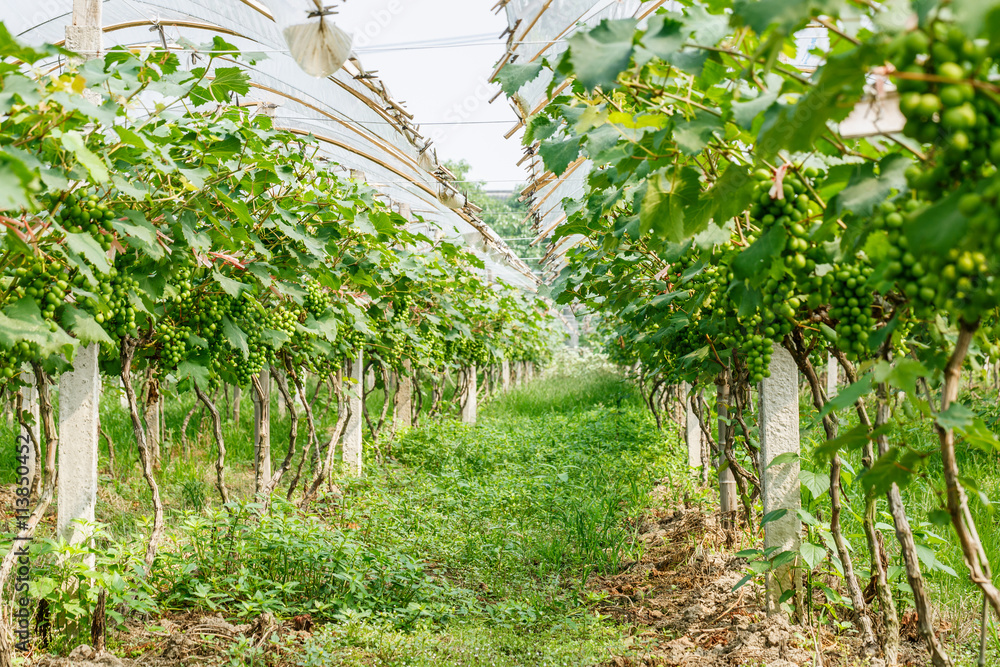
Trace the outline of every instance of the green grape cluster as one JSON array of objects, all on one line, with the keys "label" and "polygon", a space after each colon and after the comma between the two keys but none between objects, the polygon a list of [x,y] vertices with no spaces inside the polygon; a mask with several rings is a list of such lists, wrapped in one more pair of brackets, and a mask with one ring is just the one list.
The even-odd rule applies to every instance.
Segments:
[{"label": "green grape cluster", "polygon": [[818,266],[828,261],[827,251],[810,240],[810,221],[820,215],[822,210],[808,184],[809,180],[817,177],[819,173],[814,167],[791,169],[782,179],[780,193],[775,192],[775,176],[769,170],[759,169],[754,174],[756,181],[753,197],[755,202],[749,210],[751,219],[759,229],[758,234],[749,234],[745,241],[752,244],[758,237],[778,227],[783,228],[785,241],[781,251],[780,260],[783,271],[773,272],[761,286],[762,306],[756,313],[739,321],[735,331],[724,338],[723,343],[738,349],[746,363],[750,381],[759,382],[770,375],[769,366],[774,344],[790,333],[804,308],[815,310],[822,305],[824,292],[814,289],[822,286],[815,273]]},{"label": "green grape cluster", "polygon": [[190,328],[185,326],[174,326],[168,323],[161,322],[156,333],[156,340],[160,347],[161,357],[160,369],[164,371],[175,368],[183,361],[187,359],[187,342],[191,332]]},{"label": "green grape cluster", "polygon": [[[94,290],[97,298],[89,296],[83,299],[83,308],[92,314],[97,322],[103,327],[113,341],[119,341],[127,335],[137,335],[136,311],[132,304],[131,291],[138,289],[138,281],[131,277],[124,268],[111,267],[108,274]],[[103,344],[101,353],[108,357],[115,357],[117,352],[113,344]],[[73,279],[74,285],[88,290],[86,278],[79,273]]]},{"label": "green grape cluster", "polygon": [[69,272],[63,266],[53,259],[37,257],[26,258],[24,264],[16,268],[8,270],[8,274],[16,280],[16,286],[13,291],[17,298],[29,297],[36,302],[44,318],[49,321],[50,330],[54,331],[58,328],[55,322],[57,309],[63,305],[71,289]]},{"label": "green grape cluster", "polygon": [[872,289],[868,282],[873,270],[871,266],[855,264],[843,265],[837,266],[825,276],[832,276],[830,317],[836,324],[837,346],[847,354],[849,358],[856,358],[867,350],[869,334],[876,320],[873,311],[874,302]]},{"label": "green grape cluster", "polygon": [[387,321],[384,327],[380,330],[375,344],[369,347],[371,354],[378,357],[388,366],[395,369],[401,369],[407,348],[407,337],[405,333],[395,327]]},{"label": "green grape cluster", "polygon": [[[33,256],[23,258],[19,265],[12,263],[5,268],[3,279],[11,285],[5,298],[19,300],[25,298],[34,300],[52,332],[59,329],[57,322],[59,311],[72,293],[72,283],[69,272],[58,262],[51,258]],[[10,348],[0,348],[0,379],[7,381],[18,375],[24,364],[36,359],[40,350],[37,344],[21,340]]]},{"label": "green grape cluster", "polygon": [[37,344],[26,341],[21,341],[9,349],[0,347],[0,379],[6,382],[18,375],[25,364],[37,358],[39,352],[39,348]]},{"label": "green grape cluster", "polygon": [[113,240],[113,235],[106,229],[102,225],[116,217],[115,213],[107,204],[101,203],[96,195],[78,196],[71,193],[66,195],[62,206],[54,216],[57,221],[70,233],[86,233],[94,237],[105,251],[110,250]]},{"label": "green grape cluster", "polygon": [[323,314],[331,306],[331,298],[318,281],[310,279],[306,283],[306,295],[304,299],[304,306],[307,311],[317,317]]},{"label": "green grape cluster", "polygon": [[889,243],[888,253],[889,261],[884,275],[887,280],[893,281],[910,302],[913,315],[919,319],[929,319],[933,317],[940,285],[939,277],[929,272],[926,265],[909,250],[909,242],[902,229],[905,223],[906,215],[920,207],[920,201],[913,199],[902,201],[896,200],[882,202],[873,214],[872,221],[873,229],[886,231]]},{"label": "green grape cluster", "polygon": [[[927,205],[956,190],[957,208],[967,226],[964,234],[946,254],[937,247],[922,253],[907,248],[904,236],[892,244],[899,248],[888,273],[911,302],[914,318],[929,319],[942,308],[971,323],[1000,304],[1000,295],[995,286],[996,252],[1000,250],[1000,103],[988,89],[1000,50],[984,41],[973,40],[958,26],[939,18],[926,27],[901,36],[894,46],[893,59],[900,96],[900,108],[907,119],[904,133],[930,146],[926,151],[928,159],[907,169],[907,182],[917,197],[899,212],[904,230],[915,224],[927,225]],[[892,225],[900,221],[890,212],[883,217],[892,235]]]},{"label": "green grape cluster", "polygon": [[739,349],[746,364],[750,382],[759,383],[765,378],[770,377],[770,363],[773,350],[773,340],[763,335],[738,332],[734,336],[734,343]]},{"label": "green grape cluster", "polygon": [[393,305],[393,320],[402,322],[409,325],[414,307],[414,299],[411,294],[407,293],[394,300]]},{"label": "green grape cluster", "polygon": [[907,173],[911,188],[926,192],[932,200],[964,176],[980,173],[988,161],[1000,165],[1000,110],[995,101],[971,84],[975,79],[986,80],[993,65],[986,45],[969,38],[960,27],[938,19],[927,28],[910,32],[896,43],[893,55],[893,64],[898,73],[896,80],[900,95],[900,110],[907,119],[903,132],[908,136],[939,148],[934,164],[924,167],[914,166]]},{"label": "green grape cluster", "polygon": [[346,355],[353,355],[364,348],[366,341],[366,337],[364,333],[356,329],[352,326],[345,326],[340,332],[341,348],[341,352]]},{"label": "green grape cluster", "polygon": [[444,336],[444,332],[434,329],[429,335],[423,336],[415,351],[416,358],[424,363],[427,367],[437,369],[442,367],[446,364],[448,346]]},{"label": "green grape cluster", "polygon": [[777,224],[785,228],[787,241],[782,253],[786,265],[790,270],[812,272],[824,256],[822,249],[809,243],[809,220],[821,213],[822,209],[813,197],[804,179],[814,178],[819,174],[815,168],[809,167],[798,172],[791,172],[782,179],[780,197],[772,197],[773,175],[766,169],[758,169],[753,176],[757,180],[753,196],[756,202],[750,209],[750,216],[763,233]]},{"label": "green grape cluster", "polygon": [[[267,308],[261,317],[261,323],[259,327],[281,333],[290,338],[295,334],[302,313],[296,308],[288,306],[284,304],[280,304],[275,307]],[[265,345],[269,348],[268,363],[273,362],[276,349],[270,345]]]},{"label": "green grape cluster", "polygon": [[794,325],[796,315],[802,305],[801,299],[797,296],[800,290],[799,283],[794,274],[786,273],[780,278],[770,278],[764,283],[762,301],[764,306],[760,313],[760,325],[762,333],[769,339],[773,341],[779,340],[791,332]]},{"label": "green grape cluster", "polygon": [[491,354],[485,342],[478,338],[462,337],[448,342],[446,346],[446,358],[461,366],[485,366],[489,364]]}]

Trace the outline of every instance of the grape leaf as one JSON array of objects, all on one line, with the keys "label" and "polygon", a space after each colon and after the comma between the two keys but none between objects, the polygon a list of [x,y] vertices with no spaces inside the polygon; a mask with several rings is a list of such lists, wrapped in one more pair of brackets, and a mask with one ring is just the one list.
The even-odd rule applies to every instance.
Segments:
[{"label": "grape leaf", "polygon": [[735,163],[729,163],[722,175],[701,199],[711,203],[711,216],[717,225],[722,226],[741,214],[749,204],[753,193],[756,182],[752,179],[748,167]]},{"label": "grape leaf", "polygon": [[884,382],[911,395],[915,395],[917,391],[916,380],[921,377],[927,377],[929,373],[928,369],[916,359],[901,358],[896,360],[890,365],[884,361],[877,364],[873,373],[876,382],[880,383]]},{"label": "grape leaf", "polygon": [[65,148],[74,154],[78,162],[86,168],[94,180],[99,183],[107,181],[109,177],[107,166],[102,158],[91,151],[86,145],[82,135],[76,131],[61,131],[55,128],[51,134],[60,140]]},{"label": "grape leaf", "polygon": [[776,100],[778,96],[777,89],[770,91],[765,91],[755,98],[744,102],[736,102],[732,104],[733,119],[741,128],[750,130],[759,115],[767,110]]},{"label": "grape leaf", "polygon": [[71,359],[77,343],[62,329],[52,332],[36,302],[31,297],[24,297],[0,313],[0,342],[4,347],[9,348],[22,341],[38,344],[42,356],[60,353]]},{"label": "grape leaf", "polygon": [[558,176],[563,174],[571,163],[576,160],[579,155],[580,147],[580,137],[574,137],[561,141],[556,141],[543,143],[540,148],[539,152],[544,162],[546,168]]},{"label": "grape leaf", "polygon": [[114,342],[101,325],[88,313],[68,304],[64,307],[61,317],[63,328],[73,333],[76,338],[84,343],[99,343],[114,344]]},{"label": "grape leaf", "polygon": [[733,263],[734,275],[739,280],[745,280],[755,276],[764,276],[764,270],[782,250],[787,242],[787,233],[783,225],[774,225],[760,236],[757,240],[737,256]]},{"label": "grape leaf", "polygon": [[829,399],[820,412],[821,417],[827,415],[832,411],[845,409],[851,407],[863,396],[867,394],[871,391],[873,378],[871,374],[866,374],[856,382],[839,391],[837,395]]},{"label": "grape leaf", "polygon": [[250,289],[250,286],[236,280],[228,278],[217,271],[213,271],[213,276],[218,283],[227,294],[234,298],[239,298],[242,293]]},{"label": "grape leaf", "polygon": [[968,33],[970,38],[982,34],[989,37],[990,33],[986,31],[990,23],[987,19],[988,16],[995,17],[1000,13],[1000,0],[952,0],[951,9],[957,23]]},{"label": "grape leaf", "polygon": [[655,236],[676,243],[683,241],[699,231],[699,224],[707,220],[687,219],[686,214],[688,210],[697,200],[700,193],[699,173],[695,169],[685,166],[655,173],[649,177],[644,195],[641,200],[640,215],[641,233],[652,231]]},{"label": "grape leaf", "polygon": [[657,57],[667,61],[683,46],[690,31],[684,29],[684,24],[663,14],[657,14],[649,19],[648,28],[640,40],[642,45]]},{"label": "grape leaf", "polygon": [[874,45],[865,43],[852,50],[832,55],[814,77],[816,83],[793,104],[776,103],[767,112],[758,140],[758,157],[768,159],[784,149],[790,152],[811,152],[818,138],[828,131],[828,121],[842,121],[855,107],[862,95],[867,73],[870,67],[877,59],[879,52]]},{"label": "grape leaf", "polygon": [[610,86],[614,84],[619,73],[628,67],[633,51],[633,40],[637,23],[634,19],[609,20],[605,19],[595,28],[589,32],[578,32],[569,39],[569,58],[578,79],[589,91],[601,86]]},{"label": "grape leaf", "polygon": [[504,93],[509,96],[513,96],[522,87],[527,83],[535,79],[542,70],[542,63],[539,62],[525,64],[511,63],[506,64],[500,71],[495,79],[500,85]]},{"label": "grape leaf", "polygon": [[875,175],[874,166],[870,161],[860,165],[848,184],[835,198],[835,206],[838,213],[848,211],[862,217],[869,216],[877,204],[888,199],[893,190],[902,191],[906,189],[905,171],[913,162],[903,154],[892,154],[879,161],[879,173]]},{"label": "grape leaf", "polygon": [[227,316],[222,317],[223,332],[230,347],[235,350],[241,352],[244,358],[247,358],[249,354],[248,340],[247,335]]},{"label": "grape leaf", "polygon": [[951,194],[916,212],[908,218],[904,230],[910,248],[916,254],[946,254],[966,232],[968,221],[960,211],[957,204],[962,192],[954,190]]},{"label": "grape leaf", "polygon": [[[157,241],[157,230],[152,224],[148,222],[141,211],[130,209],[123,211],[124,219],[112,220],[111,227],[125,237],[128,243],[138,250],[154,259],[160,259],[164,253],[162,246]],[[207,246],[202,250],[208,250]]]},{"label": "grape leaf", "polygon": [[0,151],[0,210],[13,210],[31,207],[30,192],[38,188],[38,179],[34,170],[29,170],[23,162],[5,151]]},{"label": "grape leaf", "polygon": [[937,415],[936,421],[939,426],[947,430],[958,429],[966,429],[972,427],[975,419],[975,413],[963,404],[956,401],[950,404],[948,408]]},{"label": "grape leaf", "polygon": [[110,264],[104,251],[94,238],[90,235],[85,233],[71,233],[67,232],[65,235],[66,245],[71,251],[83,257],[92,264],[97,271],[103,274],[108,272],[110,268]]},{"label": "grape leaf", "polygon": [[717,133],[722,133],[724,126],[722,119],[717,116],[697,109],[693,120],[677,123],[674,133],[674,140],[682,152],[687,155],[698,155]]},{"label": "grape leaf", "polygon": [[762,526],[782,518],[790,511],[786,508],[780,508],[766,513],[762,518],[761,523]]},{"label": "grape leaf", "polygon": [[186,360],[179,364],[176,372],[176,376],[178,380],[189,378],[201,387],[208,387],[211,377],[209,368],[204,363],[200,363],[196,360]]},{"label": "grape leaf", "polygon": [[733,7],[733,16],[760,35],[773,27],[787,35],[804,26],[813,15],[820,14],[834,17],[843,4],[843,0],[736,0]]}]

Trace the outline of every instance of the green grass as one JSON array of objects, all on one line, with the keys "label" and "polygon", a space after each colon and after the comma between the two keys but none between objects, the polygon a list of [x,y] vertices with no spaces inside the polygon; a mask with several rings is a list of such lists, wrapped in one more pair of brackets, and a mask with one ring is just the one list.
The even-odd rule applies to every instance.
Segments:
[{"label": "green grass", "polygon": [[585,665],[624,650],[621,632],[593,615],[586,605],[583,585],[590,574],[616,569],[622,561],[639,557],[635,520],[648,505],[648,492],[660,478],[682,470],[676,448],[668,448],[634,392],[613,375],[597,372],[585,375],[555,376],[535,382],[487,406],[475,428],[444,420],[410,431],[395,447],[398,463],[372,470],[364,481],[350,485],[337,521],[356,526],[356,534],[377,550],[401,545],[427,563],[428,569],[454,587],[450,619],[437,625],[419,624],[406,633],[377,619],[356,619],[324,629],[307,647],[308,664],[346,664],[467,665]]}]

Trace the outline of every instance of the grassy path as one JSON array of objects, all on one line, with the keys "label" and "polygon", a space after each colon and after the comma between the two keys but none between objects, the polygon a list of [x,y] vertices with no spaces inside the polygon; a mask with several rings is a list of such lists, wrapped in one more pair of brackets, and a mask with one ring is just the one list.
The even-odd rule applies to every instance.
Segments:
[{"label": "grassy path", "polygon": [[297,662],[304,665],[591,665],[629,651],[623,631],[592,611],[582,584],[589,577],[608,573],[639,555],[638,518],[649,505],[649,491],[660,477],[682,474],[676,447],[668,447],[632,390],[614,375],[595,371],[545,377],[489,405],[474,429],[451,422],[435,423],[412,431],[393,447],[399,463],[371,471],[368,478],[347,489],[347,498],[334,520],[377,550],[401,550],[426,565],[437,590],[419,604],[378,614],[346,614],[344,622],[326,625],[307,642]]}]

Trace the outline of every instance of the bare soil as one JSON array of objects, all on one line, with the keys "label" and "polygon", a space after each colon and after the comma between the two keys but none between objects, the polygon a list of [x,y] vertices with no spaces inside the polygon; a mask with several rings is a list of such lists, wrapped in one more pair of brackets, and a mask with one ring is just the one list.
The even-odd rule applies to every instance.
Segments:
[{"label": "bare soil", "polygon": [[312,625],[309,617],[297,617],[286,623],[277,622],[270,614],[264,614],[250,623],[235,625],[218,615],[212,616],[196,613],[157,619],[155,628],[149,625],[134,625],[125,636],[117,637],[121,644],[117,652],[132,654],[135,658],[121,658],[108,652],[98,652],[88,645],[78,646],[66,657],[43,656],[34,667],[184,667],[219,664],[231,646],[242,638],[255,647],[265,647],[277,634],[288,639],[287,635],[308,635]]},{"label": "bare soil", "polygon": [[[734,592],[733,588],[746,572],[746,561],[732,556],[724,547],[725,537],[716,515],[684,506],[658,510],[643,524],[641,538],[646,548],[641,561],[628,564],[620,573],[592,579],[589,588],[606,596],[600,611],[631,627],[639,645],[646,647],[641,659],[619,657],[605,663],[605,667],[661,666],[666,667],[814,667],[879,667],[885,664],[881,658],[861,655],[861,644],[852,631],[837,635],[828,628],[794,625],[782,616],[767,617],[763,610],[763,588],[751,582]],[[928,665],[927,653],[921,644],[903,639],[899,665]]]}]

